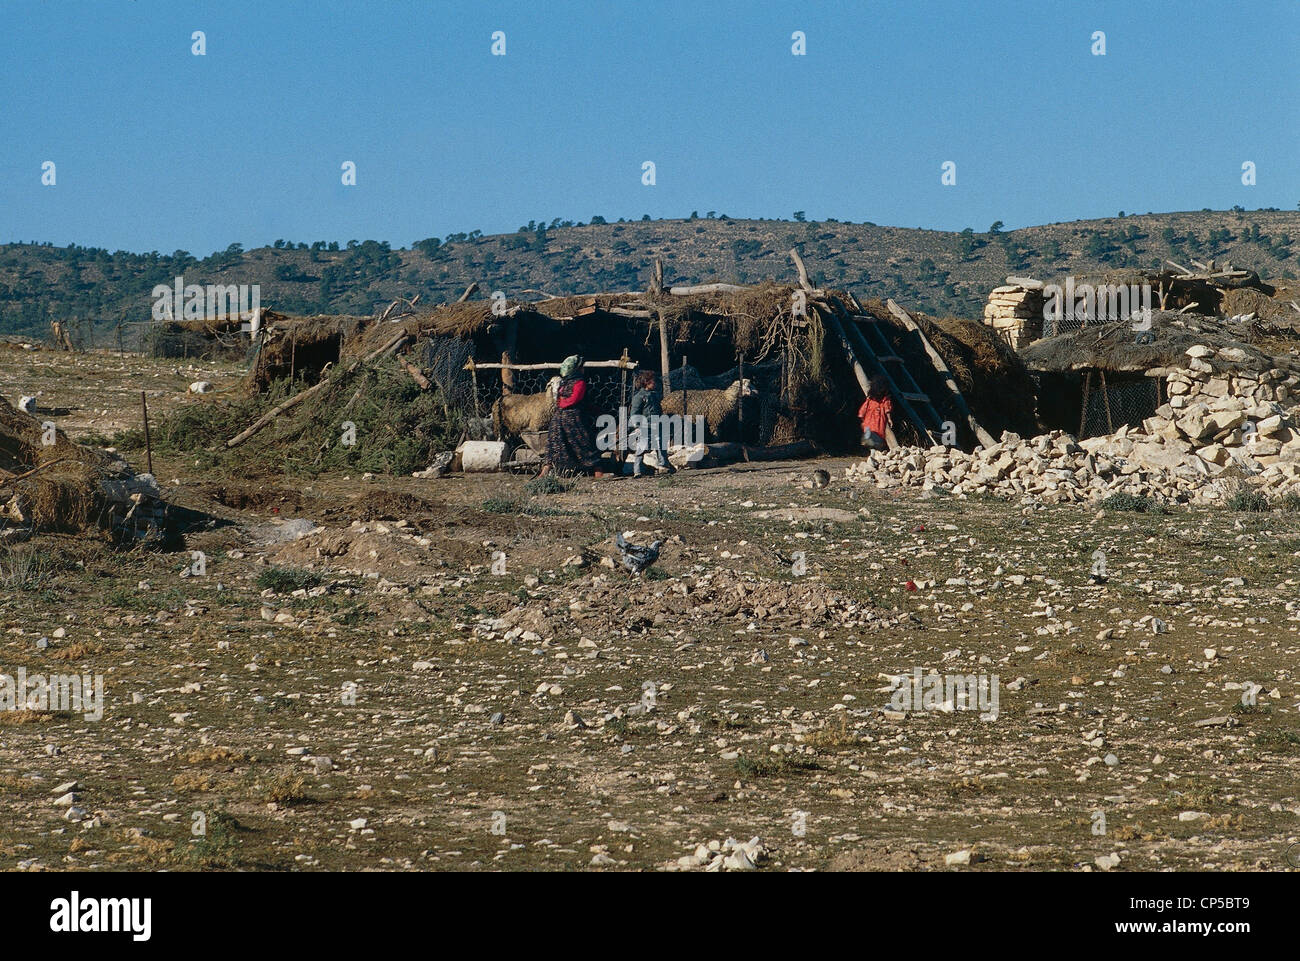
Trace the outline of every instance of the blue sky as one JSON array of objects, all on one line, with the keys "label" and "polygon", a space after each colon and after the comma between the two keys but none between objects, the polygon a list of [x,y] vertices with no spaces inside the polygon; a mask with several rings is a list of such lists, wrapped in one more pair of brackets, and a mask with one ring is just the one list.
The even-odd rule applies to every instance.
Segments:
[{"label": "blue sky", "polygon": [[[677,217],[714,210],[735,217],[827,217],[909,227],[985,230],[995,219],[1016,226],[1133,212],[1271,206],[1294,210],[1299,201],[1300,2],[1274,2],[761,2],[564,2],[440,2],[436,0],[159,2],[155,0],[0,2],[0,239],[205,254],[235,242],[385,239],[396,246],[457,231],[509,232],[531,219]],[[41,186],[41,163],[56,161],[57,185]],[[357,186],[342,186],[340,164],[357,163]],[[1242,186],[1241,164],[1256,163],[1258,185]],[[1106,32],[1106,56],[1090,54],[1094,30]],[[957,185],[940,185],[941,164],[957,165]],[[495,30],[506,32],[506,56],[490,55]],[[190,53],[194,30],[206,32],[206,56]],[[790,53],[795,30],[806,33],[807,55]],[[640,182],[645,160],[656,163],[656,185]]]}]

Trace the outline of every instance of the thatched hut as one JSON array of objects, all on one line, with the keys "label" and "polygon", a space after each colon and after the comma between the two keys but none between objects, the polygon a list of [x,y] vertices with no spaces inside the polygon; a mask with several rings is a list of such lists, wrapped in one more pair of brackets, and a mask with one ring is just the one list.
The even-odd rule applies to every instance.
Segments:
[{"label": "thatched hut", "polygon": [[322,315],[299,317],[272,314],[266,315],[255,345],[255,353],[246,383],[254,392],[264,391],[275,381],[281,379],[301,380],[307,387],[316,384],[325,370],[338,363],[343,353],[344,342],[365,326],[366,318],[343,315]]},{"label": "thatched hut", "polygon": [[[1005,429],[1033,431],[1028,375],[1013,353],[980,323],[951,319],[940,321],[918,316],[909,328],[879,302],[861,305],[847,292],[813,290],[770,282],[755,287],[715,284],[658,292],[559,297],[533,302],[477,301],[454,304],[394,322],[367,325],[346,342],[340,364],[398,343],[406,358],[472,415],[483,416],[503,393],[539,393],[563,357],[574,352],[610,366],[589,368],[591,383],[602,412],[613,413],[630,395],[630,371],[647,367],[660,371],[667,355],[670,389],[689,391],[724,387],[743,375],[757,389],[757,397],[745,405],[728,440],[755,445],[785,445],[804,440],[829,451],[854,449],[860,432],[855,417],[863,395],[852,361],[829,325],[875,324],[898,362],[904,364],[944,418],[955,422],[965,447],[978,443],[946,382],[950,377],[969,401],[975,417],[996,434]],[[899,416],[897,432],[901,443],[931,444],[932,438]],[[940,372],[926,349],[931,346],[947,361],[950,373]]]},{"label": "thatched hut", "polygon": [[1289,348],[1284,333],[1260,323],[1240,323],[1189,313],[1153,310],[1150,330],[1136,330],[1133,321],[1102,324],[1040,340],[1021,350],[1020,357],[1037,380],[1038,416],[1045,427],[1064,429],[1083,437],[1112,433],[1123,425],[1137,426],[1166,402],[1164,378],[1172,371],[1189,367],[1188,349],[1200,345],[1215,349],[1236,348],[1253,357],[1254,366],[1275,366],[1275,353]]},{"label": "thatched hut", "polygon": [[[743,378],[752,391],[733,391],[723,419],[708,418],[708,440],[738,456],[757,458],[856,450],[861,432],[856,415],[869,374],[886,375],[899,405],[895,432],[901,444],[990,443],[1003,429],[1032,434],[1035,426],[1028,376],[1014,353],[978,322],[909,315],[894,303],[862,305],[848,292],[814,289],[796,255],[799,284],[664,286],[660,267],[648,291],[520,299],[468,300],[418,311],[410,301],[399,317],[314,319],[272,324],[248,379],[254,413],[245,429],[223,441],[224,450],[248,444],[275,454],[274,460],[317,471],[338,463],[369,470],[409,470],[413,461],[425,464],[455,436],[477,439],[496,432],[492,409],[505,395],[542,394],[566,355],[584,355],[594,413],[614,415],[629,401],[636,370],[667,372],[668,386],[689,415],[715,412],[726,388]],[[338,452],[338,425],[346,419],[365,431],[365,448]]]}]

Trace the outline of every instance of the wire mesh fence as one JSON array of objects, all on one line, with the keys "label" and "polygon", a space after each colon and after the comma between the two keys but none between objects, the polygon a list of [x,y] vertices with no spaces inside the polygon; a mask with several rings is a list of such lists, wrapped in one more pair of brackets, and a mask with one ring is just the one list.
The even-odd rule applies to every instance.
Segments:
[{"label": "wire mesh fence", "polygon": [[[744,376],[758,396],[750,401],[744,413],[745,423],[731,417],[724,437],[711,439],[741,440],[741,431],[750,442],[767,443],[775,430],[782,408],[780,397],[781,366],[778,361],[761,365],[745,366]],[[440,354],[448,380],[453,386],[455,402],[466,417],[485,419],[490,416],[493,406],[503,393],[502,371],[497,367],[479,366],[472,375],[463,368],[469,356],[467,350],[457,354],[451,344]],[[607,414],[617,418],[620,406],[630,406],[638,367],[632,362],[625,368],[588,366],[583,370],[587,388],[587,410],[593,419]],[[704,413],[699,400],[692,402],[692,392],[724,390],[739,379],[739,367],[712,375],[703,375],[692,366],[669,371],[670,391],[686,388],[688,409],[691,414]],[[552,380],[559,378],[559,365],[555,364],[538,369],[514,369],[511,393],[518,395],[538,394],[549,390]],[[443,382],[435,373],[430,375],[441,387]]]},{"label": "wire mesh fence", "polygon": [[1108,378],[1101,372],[1089,372],[1085,377],[1083,387],[1080,439],[1113,433],[1124,425],[1137,426],[1145,419],[1153,415],[1162,402],[1159,379],[1143,377],[1118,379]]},{"label": "wire mesh fence", "polygon": [[472,355],[472,343],[453,336],[434,336],[427,339],[424,345],[424,355],[420,364],[427,372],[430,379],[442,395],[447,406],[464,417],[472,416],[474,412],[473,379],[465,366]]},{"label": "wire mesh fence", "polygon": [[[617,416],[619,407],[630,403],[636,368],[599,367],[595,368],[589,366],[583,371],[587,385],[585,405],[592,418],[605,414]],[[500,369],[479,367],[471,380],[470,415],[485,417],[489,415],[494,404],[504,394]],[[510,393],[518,395],[537,394],[547,390],[552,379],[559,377],[559,364],[541,369],[514,369],[513,374],[514,383]],[[477,381],[477,391],[473,391],[473,381]],[[471,374],[466,370],[465,377],[470,380]]]}]

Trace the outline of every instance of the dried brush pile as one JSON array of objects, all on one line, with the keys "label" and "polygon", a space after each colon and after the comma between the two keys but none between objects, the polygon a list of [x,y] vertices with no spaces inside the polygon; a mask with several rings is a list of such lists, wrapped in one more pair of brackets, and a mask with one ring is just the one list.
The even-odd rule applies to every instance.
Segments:
[{"label": "dried brush pile", "polygon": [[99,451],[72,442],[61,431],[26,414],[0,398],[0,529],[12,531],[44,531],[76,533],[99,528],[118,537],[146,538],[166,535],[165,509],[158,498],[156,484],[146,475],[136,475],[125,462]]}]

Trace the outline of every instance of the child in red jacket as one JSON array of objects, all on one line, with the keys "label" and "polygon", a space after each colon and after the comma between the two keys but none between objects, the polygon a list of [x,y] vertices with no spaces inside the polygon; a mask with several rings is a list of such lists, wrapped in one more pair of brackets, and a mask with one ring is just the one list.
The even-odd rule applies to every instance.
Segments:
[{"label": "child in red jacket", "polygon": [[877,375],[868,382],[868,396],[857,413],[863,430],[862,445],[868,447],[881,450],[887,449],[886,434],[892,424],[893,403],[886,383],[883,377]]}]

